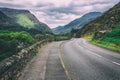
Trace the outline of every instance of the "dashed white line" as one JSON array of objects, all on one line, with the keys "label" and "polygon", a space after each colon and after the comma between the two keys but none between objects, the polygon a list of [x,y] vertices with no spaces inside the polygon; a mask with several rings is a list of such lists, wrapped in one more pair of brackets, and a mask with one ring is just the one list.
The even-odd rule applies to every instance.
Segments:
[{"label": "dashed white line", "polygon": [[120,64],[116,62],[112,61],[112,63],[113,63],[120,66]]}]

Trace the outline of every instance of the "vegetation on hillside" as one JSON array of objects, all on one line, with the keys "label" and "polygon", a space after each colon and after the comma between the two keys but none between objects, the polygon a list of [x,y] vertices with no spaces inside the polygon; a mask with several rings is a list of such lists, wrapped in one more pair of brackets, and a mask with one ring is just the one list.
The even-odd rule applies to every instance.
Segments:
[{"label": "vegetation on hillside", "polygon": [[25,27],[26,28],[30,28],[28,29],[33,28],[34,28],[34,23],[24,14],[20,14],[16,15],[18,25],[19,23],[20,25]]},{"label": "vegetation on hillside", "polygon": [[12,9],[8,8],[0,8],[0,30],[4,30],[19,31],[26,31],[31,34],[34,35],[38,34],[42,33],[40,34],[52,33],[50,28],[45,24],[41,22],[31,13],[29,12],[31,11],[25,10]]},{"label": "vegetation on hillside", "polygon": [[41,34],[37,34],[36,36],[35,34],[35,39],[38,41],[45,39],[49,39],[53,41],[57,41],[66,40],[70,39],[71,37],[67,35],[57,35],[47,34],[43,35]]},{"label": "vegetation on hillside", "polygon": [[100,38],[96,40],[95,41],[94,37],[92,37],[94,38],[89,41],[94,44],[108,49],[120,52],[120,29],[114,29],[112,30],[107,32]]},{"label": "vegetation on hillside", "polygon": [[39,41],[48,39],[53,41],[54,39],[54,35],[50,34],[43,34],[45,35],[41,34],[36,34],[35,37],[36,40]]},{"label": "vegetation on hillside", "polygon": [[52,29],[52,30],[54,34],[58,34],[63,35],[61,34],[71,33],[69,32],[73,29],[78,29],[82,28],[85,24],[95,19],[102,14],[100,13],[102,12],[91,12],[89,13],[88,13],[79,18],[76,19],[67,24],[68,25],[63,26],[59,26],[55,28]]},{"label": "vegetation on hillside", "polygon": [[55,37],[54,35],[54,40],[57,41],[66,40],[70,40],[68,39],[72,38],[66,35],[56,35]]},{"label": "vegetation on hillside", "polygon": [[15,54],[22,49],[28,46],[33,43],[34,43],[35,40],[34,39],[29,33],[23,31],[21,32],[6,31],[1,30],[3,31],[0,30],[0,61],[14,54]]},{"label": "vegetation on hillside", "polygon": [[[21,10],[6,8],[0,8],[0,61],[17,53],[22,49],[29,46],[34,43],[34,42],[39,41],[46,39],[54,39],[50,28],[45,24],[41,22],[39,22],[39,21],[34,15],[29,12],[31,11],[25,10]],[[42,35],[43,37],[40,36]]]},{"label": "vegetation on hillside", "polygon": [[120,46],[120,29],[115,29],[113,30],[108,32],[102,37],[101,41],[103,41],[113,43]]},{"label": "vegetation on hillside", "polygon": [[93,33],[93,34],[100,31],[106,31],[104,30],[108,31],[106,30],[120,29],[120,9],[119,11],[120,6],[120,2],[112,8],[107,11],[102,15],[96,19],[90,22],[80,29],[78,33],[76,33],[80,36],[83,36],[87,34]]},{"label": "vegetation on hillside", "polygon": [[120,2],[112,8],[107,11],[102,15],[96,19],[88,23],[78,31],[76,35],[78,36],[76,37],[82,37],[87,38],[91,42],[99,46],[113,50],[118,51],[120,52],[120,9],[119,11],[120,6]]}]

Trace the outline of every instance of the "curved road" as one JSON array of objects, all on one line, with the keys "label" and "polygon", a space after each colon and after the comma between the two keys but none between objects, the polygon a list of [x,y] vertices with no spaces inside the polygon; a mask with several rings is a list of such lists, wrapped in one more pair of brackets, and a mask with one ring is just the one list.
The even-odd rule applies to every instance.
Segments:
[{"label": "curved road", "polygon": [[93,45],[88,43],[86,40],[82,39],[72,39],[72,40],[64,42],[60,47],[61,55],[64,63],[69,74],[69,77],[71,77],[71,80],[120,80],[120,54],[119,54],[115,52],[98,47],[97,47]]}]

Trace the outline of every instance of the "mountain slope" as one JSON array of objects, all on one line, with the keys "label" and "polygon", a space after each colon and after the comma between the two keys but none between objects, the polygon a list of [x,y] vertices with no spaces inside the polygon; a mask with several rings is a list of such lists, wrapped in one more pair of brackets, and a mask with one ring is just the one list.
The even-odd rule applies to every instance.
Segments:
[{"label": "mountain slope", "polygon": [[21,26],[16,23],[15,24],[15,20],[7,16],[7,15],[0,11],[0,30],[14,30],[18,31],[19,29],[23,29]]},{"label": "mountain slope", "polygon": [[57,27],[52,29],[52,32],[55,34],[59,34],[61,30],[62,31],[63,30],[63,26],[59,26]]},{"label": "mountain slope", "polygon": [[76,29],[80,29],[82,27],[87,23],[93,20],[97,17],[101,15],[101,13],[99,12],[92,12],[88,13],[79,18],[72,21],[71,22],[60,29],[60,27],[56,28],[53,29],[54,34],[55,32],[59,33],[63,33],[70,32],[72,28]]},{"label": "mountain slope", "polygon": [[83,37],[87,39],[92,43],[98,46],[112,50],[120,52],[120,2],[112,8],[110,9],[101,16],[96,19],[95,20],[90,22],[87,24],[82,28],[78,31],[76,37]]},{"label": "mountain slope", "polygon": [[0,11],[0,24],[3,24],[7,22],[10,18],[4,14],[4,13]]},{"label": "mountain slope", "polygon": [[89,35],[94,35],[94,33],[96,33],[103,32],[103,33],[108,31],[111,30],[116,29],[120,29],[120,2],[112,8],[110,9],[101,16],[94,20],[85,25],[82,29],[81,28],[77,34],[78,36]]},{"label": "mountain slope", "polygon": [[0,11],[4,13],[6,15],[14,20],[16,24],[17,24],[25,29],[29,32],[32,32],[33,34],[42,33],[51,33],[51,31],[49,27],[45,24],[41,22],[39,22],[39,20],[32,14],[27,10],[20,10],[14,9],[4,8],[0,8]]}]

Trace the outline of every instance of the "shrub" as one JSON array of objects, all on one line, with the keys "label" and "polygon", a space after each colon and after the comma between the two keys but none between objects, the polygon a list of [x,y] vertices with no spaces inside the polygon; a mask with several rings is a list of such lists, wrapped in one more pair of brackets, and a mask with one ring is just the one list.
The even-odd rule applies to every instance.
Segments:
[{"label": "shrub", "polygon": [[[6,31],[0,31],[0,60],[2,60],[6,58],[11,56],[12,55],[16,53],[20,50],[28,45],[32,44],[34,42],[34,38],[28,33],[24,31],[20,32]],[[19,48],[17,47],[20,46]]]},{"label": "shrub", "polygon": [[115,29],[111,31],[106,33],[101,39],[101,41],[103,41],[113,43],[117,45],[119,45],[120,43],[120,29]]},{"label": "shrub", "polygon": [[13,39],[18,40],[20,42],[33,43],[34,42],[34,38],[28,33],[24,31],[20,32],[16,32],[8,31],[0,31],[0,39],[2,39],[6,41],[9,41]]}]

